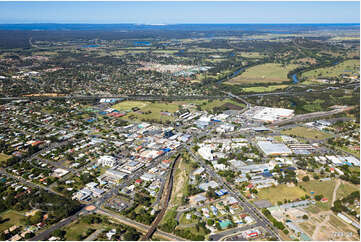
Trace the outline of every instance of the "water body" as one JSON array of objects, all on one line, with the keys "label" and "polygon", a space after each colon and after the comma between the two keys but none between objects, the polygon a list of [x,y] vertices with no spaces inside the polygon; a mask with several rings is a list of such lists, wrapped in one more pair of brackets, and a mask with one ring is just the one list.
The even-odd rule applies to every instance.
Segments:
[{"label": "water body", "polygon": [[93,45],[83,45],[80,47],[85,48],[92,48],[99,47],[102,45],[91,44]]},{"label": "water body", "polygon": [[292,77],[293,83],[295,84],[299,82],[299,79],[297,78],[297,74],[293,74]]},{"label": "water body", "polygon": [[149,46],[152,44],[150,42],[146,41],[138,41],[134,42],[134,45],[137,46]]},{"label": "water body", "polygon": [[216,82],[218,83],[222,83],[220,82],[226,81],[230,79],[231,79],[236,76],[242,71],[246,68],[243,67],[239,69],[238,69],[232,73],[232,75],[221,79]]}]

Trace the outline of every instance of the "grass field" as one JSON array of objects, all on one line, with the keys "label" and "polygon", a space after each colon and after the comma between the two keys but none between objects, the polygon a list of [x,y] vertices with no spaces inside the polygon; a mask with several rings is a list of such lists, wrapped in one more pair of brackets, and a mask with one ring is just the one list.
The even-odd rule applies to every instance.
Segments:
[{"label": "grass field", "polygon": [[314,192],[313,196],[314,195],[323,195],[323,197],[327,198],[328,202],[325,203],[317,202],[317,206],[322,209],[329,209],[331,206],[333,193],[335,186],[335,182],[334,180],[328,181],[323,181],[311,180],[313,181],[299,183],[299,185],[303,187],[306,191],[309,196],[311,196],[311,192]]},{"label": "grass field", "polygon": [[126,51],[119,50],[117,51],[113,51],[109,54],[116,56],[121,56],[127,53],[126,52]]},{"label": "grass field", "polygon": [[344,182],[344,183],[340,185],[336,193],[336,199],[341,199],[346,196],[355,191],[359,191],[360,189],[360,187],[356,185],[350,183]]},{"label": "grass field", "polygon": [[234,49],[219,49],[203,48],[193,48],[195,49],[191,49],[187,50],[187,52],[191,52],[204,53],[222,52],[222,53],[225,52],[231,51]]},{"label": "grass field", "polygon": [[[8,221],[1,223],[0,224],[0,232],[2,232],[10,227],[14,225],[18,225],[16,226],[22,225],[21,220],[22,219],[26,217],[20,213],[11,210],[7,210],[7,211],[0,213],[0,217],[4,220],[6,220]],[[10,219],[8,220],[6,219]]]},{"label": "grass field", "polygon": [[1,153],[0,154],[0,163],[9,159],[11,156]]},{"label": "grass field", "polygon": [[53,51],[36,51],[38,52],[33,52],[33,55],[36,56],[52,56],[57,55],[57,52]]},{"label": "grass field", "polygon": [[98,229],[102,227],[102,225],[100,224],[89,224],[82,222],[78,220],[63,228],[66,232],[65,239],[69,241],[75,241],[79,240],[79,236],[85,236],[88,229]]},{"label": "grass field", "polygon": [[190,100],[184,101],[162,102],[157,102],[151,103],[153,102],[133,101],[127,101],[121,102],[113,106],[113,108],[122,111],[131,111],[131,108],[138,107],[143,114],[138,112],[133,112],[129,113],[126,117],[127,118],[132,115],[138,120],[145,119],[154,119],[158,121],[174,120],[173,116],[162,115],[161,112],[166,112],[173,113],[177,111],[181,105],[187,104],[191,104],[200,105],[202,110],[212,111],[214,107],[222,106],[224,104],[229,103],[243,107],[242,104],[238,104],[238,103],[230,99],[225,99],[223,100],[214,100],[210,101],[204,100]]},{"label": "grass field", "polygon": [[247,58],[260,58],[265,56],[263,55],[258,52],[242,52],[237,55]]},{"label": "grass field", "polygon": [[271,92],[278,89],[283,89],[288,87],[288,85],[274,85],[270,86],[266,86],[254,87],[243,88],[242,90],[245,92],[256,92],[260,93],[265,92]]},{"label": "grass field", "polygon": [[281,82],[288,81],[287,74],[298,66],[294,64],[286,65],[284,68],[281,64],[269,63],[258,65],[249,68],[245,70],[245,72],[226,82],[227,84],[258,83],[277,83]]},{"label": "grass field", "polygon": [[325,139],[330,137],[332,136],[328,134],[317,130],[316,129],[301,127],[296,127],[288,130],[284,130],[280,133],[287,135],[293,135],[304,138],[308,138],[320,140]]},{"label": "grass field", "polygon": [[303,190],[298,187],[289,187],[285,184],[281,184],[276,187],[265,188],[260,190],[257,195],[259,200],[261,199],[265,199],[269,201],[274,205],[277,205],[278,200],[279,201],[284,202],[285,199],[289,200],[293,200],[298,199],[305,195],[306,194]]},{"label": "grass field", "polygon": [[334,66],[316,69],[314,70],[308,71],[302,74],[302,78],[305,78],[311,80],[322,78],[329,78],[336,77],[342,74],[347,74],[352,75],[352,73],[354,73],[359,72],[360,66],[360,61],[358,60],[348,60]]}]

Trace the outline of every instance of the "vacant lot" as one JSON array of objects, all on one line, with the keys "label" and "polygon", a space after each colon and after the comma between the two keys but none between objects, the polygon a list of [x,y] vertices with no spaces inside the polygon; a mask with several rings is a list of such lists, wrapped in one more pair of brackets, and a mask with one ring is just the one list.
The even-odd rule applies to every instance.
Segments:
[{"label": "vacant lot", "polygon": [[302,78],[303,77],[310,80],[326,78],[331,78],[336,77],[343,74],[352,75],[359,72],[360,66],[360,61],[358,60],[348,60],[333,66],[317,69],[309,71],[308,71],[302,74]]},{"label": "vacant lot", "polygon": [[242,74],[226,82],[226,83],[230,84],[255,83],[277,83],[281,82],[288,81],[287,74],[298,66],[294,64],[283,66],[281,64],[269,63],[258,65],[249,68],[245,70]]},{"label": "vacant lot", "polygon": [[270,86],[265,86],[255,87],[243,88],[242,90],[245,92],[255,92],[259,93],[266,92],[271,92],[278,89],[283,89],[288,87],[288,85],[274,85]]},{"label": "vacant lot", "polygon": [[304,138],[307,138],[320,140],[325,139],[331,137],[331,135],[320,131],[315,129],[302,127],[296,127],[291,129],[282,131],[281,133],[287,135],[292,135]]},{"label": "vacant lot", "polygon": [[[319,207],[323,209],[329,209],[331,206],[334,188],[335,188],[335,182],[334,180],[328,181],[323,181],[311,180],[313,181],[305,182],[301,182],[299,185],[303,187],[306,191],[309,196],[316,195],[323,195],[323,197],[327,198],[328,202],[325,203],[317,202],[318,207]],[[313,194],[310,193],[313,192]]]},{"label": "vacant lot", "polygon": [[298,199],[305,195],[307,193],[298,187],[290,187],[284,184],[280,185],[276,186],[278,187],[273,187],[262,189],[258,192],[258,199],[265,199],[270,201],[273,205],[277,205],[277,202],[280,201],[283,203],[285,199],[289,200],[293,200]]},{"label": "vacant lot", "polygon": [[0,213],[0,216],[4,222],[0,223],[0,232],[2,232],[7,229],[14,225],[18,225],[16,226],[22,225],[21,220],[22,219],[26,217],[21,213],[10,210],[7,210],[7,211]]}]

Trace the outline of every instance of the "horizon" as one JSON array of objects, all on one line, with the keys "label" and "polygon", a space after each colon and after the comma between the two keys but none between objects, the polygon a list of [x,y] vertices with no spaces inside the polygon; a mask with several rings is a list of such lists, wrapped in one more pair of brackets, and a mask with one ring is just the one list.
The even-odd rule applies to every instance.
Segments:
[{"label": "horizon", "polygon": [[42,23],[73,24],[130,24],[157,25],[192,24],[314,24],[320,24],[345,23],[349,24],[360,23],[360,2],[356,1],[307,2],[293,1],[280,1],[233,2],[177,2],[98,2],[94,1],[86,2],[27,2],[0,2],[0,7],[3,11],[0,17],[0,24],[38,24]]}]

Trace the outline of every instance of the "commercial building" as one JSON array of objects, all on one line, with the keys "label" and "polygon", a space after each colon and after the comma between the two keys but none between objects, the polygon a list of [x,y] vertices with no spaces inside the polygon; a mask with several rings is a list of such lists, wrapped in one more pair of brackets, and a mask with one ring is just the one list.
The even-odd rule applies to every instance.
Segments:
[{"label": "commercial building", "polygon": [[257,144],[264,154],[268,156],[284,155],[288,155],[292,154],[292,152],[285,144],[279,143],[274,143],[267,141],[259,141]]}]

